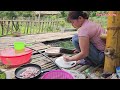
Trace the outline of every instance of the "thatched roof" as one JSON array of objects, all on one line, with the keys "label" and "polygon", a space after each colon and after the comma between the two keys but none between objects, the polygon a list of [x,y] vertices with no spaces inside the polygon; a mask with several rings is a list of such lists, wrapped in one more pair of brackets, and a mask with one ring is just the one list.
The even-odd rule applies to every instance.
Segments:
[{"label": "thatched roof", "polygon": [[56,15],[61,13],[58,11],[34,11],[37,16],[38,14],[45,15]]}]

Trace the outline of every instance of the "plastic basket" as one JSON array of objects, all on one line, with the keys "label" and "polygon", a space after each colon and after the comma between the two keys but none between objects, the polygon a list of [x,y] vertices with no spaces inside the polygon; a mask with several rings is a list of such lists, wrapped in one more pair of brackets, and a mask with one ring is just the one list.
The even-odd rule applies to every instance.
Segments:
[{"label": "plastic basket", "polygon": [[50,71],[44,74],[41,78],[42,79],[74,79],[72,75],[62,70],[54,70]]}]

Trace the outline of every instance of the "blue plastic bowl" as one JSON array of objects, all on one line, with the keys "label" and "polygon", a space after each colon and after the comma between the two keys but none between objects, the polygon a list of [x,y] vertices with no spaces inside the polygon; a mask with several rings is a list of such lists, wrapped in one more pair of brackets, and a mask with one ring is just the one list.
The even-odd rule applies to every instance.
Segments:
[{"label": "blue plastic bowl", "polygon": [[116,69],[116,73],[119,78],[120,76],[120,67],[117,67]]}]

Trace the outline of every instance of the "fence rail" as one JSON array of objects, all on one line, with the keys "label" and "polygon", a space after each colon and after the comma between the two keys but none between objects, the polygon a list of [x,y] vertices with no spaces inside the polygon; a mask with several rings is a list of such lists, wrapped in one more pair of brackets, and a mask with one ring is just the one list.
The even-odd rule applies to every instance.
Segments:
[{"label": "fence rail", "polygon": [[[37,34],[51,32],[59,32],[63,30],[61,27],[68,28],[70,27],[71,29],[71,25],[67,23],[65,23],[65,21],[61,19],[51,19],[47,18],[41,19],[40,20],[35,18],[32,18],[28,17],[30,18],[16,19],[9,20],[1,19],[0,17],[0,36],[12,35],[16,32],[20,32],[22,35],[31,34]],[[106,30],[107,22],[106,22],[107,20],[106,19],[102,17],[98,19],[95,18],[97,17],[92,17],[94,18],[88,18],[91,20],[102,25],[102,28],[103,26]],[[64,25],[66,26],[61,26]]]},{"label": "fence rail", "polygon": [[12,34],[16,32],[20,32],[22,34],[36,34],[50,32],[59,32],[61,27],[61,24],[60,23],[64,21],[62,20],[56,20],[58,19],[54,20],[49,20],[51,19],[47,20],[32,20],[28,19],[30,20],[0,20],[0,36],[12,35]]}]

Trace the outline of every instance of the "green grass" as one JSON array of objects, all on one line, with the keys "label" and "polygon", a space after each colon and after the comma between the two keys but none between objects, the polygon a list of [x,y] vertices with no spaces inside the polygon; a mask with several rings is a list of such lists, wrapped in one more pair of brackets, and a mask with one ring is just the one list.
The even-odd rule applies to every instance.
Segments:
[{"label": "green grass", "polygon": [[66,49],[70,49],[70,50],[74,49],[74,47],[71,41],[63,41],[65,42],[61,42],[59,45],[59,47],[62,47]]}]

